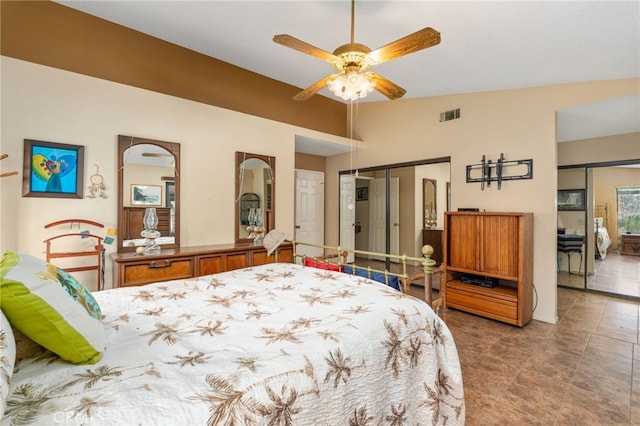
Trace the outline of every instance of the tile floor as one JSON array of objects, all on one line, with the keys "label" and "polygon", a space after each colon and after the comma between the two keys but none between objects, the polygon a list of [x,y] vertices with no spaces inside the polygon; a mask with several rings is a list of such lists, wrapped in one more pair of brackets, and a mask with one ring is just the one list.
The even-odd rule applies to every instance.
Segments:
[{"label": "tile floor", "polygon": [[[523,329],[451,309],[444,310],[441,314],[454,336],[460,357],[466,396],[466,418],[469,425],[640,425],[640,303],[576,290],[558,288],[558,321],[556,325],[533,320]],[[413,286],[411,292],[419,297],[422,289]]]},{"label": "tile floor", "polygon": [[[609,252],[605,260],[596,260],[595,263],[594,273],[588,277],[587,284],[588,289],[601,291],[640,298],[640,256],[622,255],[613,252]],[[584,275],[580,275],[575,273],[558,272],[558,284],[564,286],[584,289]]]},{"label": "tile floor", "polygon": [[589,277],[586,288],[635,297],[640,297],[640,256],[622,255],[615,253],[609,253],[604,260],[596,260],[595,267],[595,274]]},{"label": "tile floor", "polygon": [[[452,309],[443,310],[441,315],[454,336],[461,362],[466,396],[466,425],[640,425],[640,300],[630,300],[565,288],[558,288],[558,324],[553,324],[532,320],[526,327],[520,328]],[[635,257],[612,254],[603,261],[598,261],[595,275],[589,279],[589,288],[605,291],[616,290],[628,296],[640,294],[640,261]],[[411,286],[410,293],[422,299],[425,291],[420,286]],[[584,287],[583,277],[579,276],[580,288]]]}]

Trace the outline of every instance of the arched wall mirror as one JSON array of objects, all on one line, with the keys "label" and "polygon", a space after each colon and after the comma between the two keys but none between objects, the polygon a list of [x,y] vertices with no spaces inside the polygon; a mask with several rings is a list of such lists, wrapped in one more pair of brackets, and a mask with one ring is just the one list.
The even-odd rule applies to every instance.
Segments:
[{"label": "arched wall mirror", "polygon": [[156,240],[162,249],[179,247],[180,235],[180,144],[129,136],[119,135],[118,140],[118,226],[117,232],[118,252],[133,251],[138,247],[145,245],[145,239],[140,235],[144,228],[143,219],[147,208],[155,208],[158,220],[157,229],[161,234]]},{"label": "arched wall mirror", "polygon": [[255,241],[255,234],[251,228],[257,224],[264,228],[263,236],[275,227],[275,157],[243,152],[236,152],[235,219],[235,239],[237,243]]},{"label": "arched wall mirror", "polygon": [[423,201],[424,223],[424,228],[430,228],[437,223],[437,181],[433,179],[423,178]]}]

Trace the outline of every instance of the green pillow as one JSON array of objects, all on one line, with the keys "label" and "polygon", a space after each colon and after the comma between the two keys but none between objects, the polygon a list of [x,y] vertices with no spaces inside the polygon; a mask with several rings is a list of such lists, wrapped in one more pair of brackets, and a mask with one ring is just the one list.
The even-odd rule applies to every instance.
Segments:
[{"label": "green pillow", "polygon": [[5,252],[0,260],[0,306],[12,325],[34,341],[58,355],[64,360],[78,364],[92,364],[99,361],[105,349],[105,335],[99,306],[89,291],[65,271],[40,259],[21,253]]}]

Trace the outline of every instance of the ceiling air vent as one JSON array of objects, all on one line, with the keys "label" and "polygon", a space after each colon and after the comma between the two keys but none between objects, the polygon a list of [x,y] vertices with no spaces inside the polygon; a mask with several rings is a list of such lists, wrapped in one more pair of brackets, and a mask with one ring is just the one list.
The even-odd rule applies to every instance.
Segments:
[{"label": "ceiling air vent", "polygon": [[447,111],[440,113],[440,122],[451,121],[449,120],[459,119],[460,117],[460,108],[455,109]]}]

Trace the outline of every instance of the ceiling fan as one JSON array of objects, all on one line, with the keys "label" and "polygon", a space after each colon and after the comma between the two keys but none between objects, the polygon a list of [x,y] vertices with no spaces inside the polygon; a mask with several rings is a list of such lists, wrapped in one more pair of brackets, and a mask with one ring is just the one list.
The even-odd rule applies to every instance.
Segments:
[{"label": "ceiling fan", "polygon": [[[434,46],[440,43],[440,33],[432,28],[428,27],[420,30],[381,47],[373,51],[365,45],[354,42],[354,20],[355,0],[351,0],[351,42],[340,46],[331,53],[286,34],[274,35],[273,41],[293,49],[331,63],[338,73],[330,75],[318,81],[293,97],[294,100],[302,101],[308,99],[326,86],[330,87],[333,92],[345,99],[349,99],[345,93],[339,93],[347,90],[344,85],[336,87],[336,83],[358,78],[367,81],[369,87],[363,90],[371,91],[373,88],[392,100],[400,98],[405,94],[406,90],[378,74],[367,70],[373,65],[382,63],[408,54]],[[366,93],[358,92],[350,95],[352,99],[366,96]]]}]

